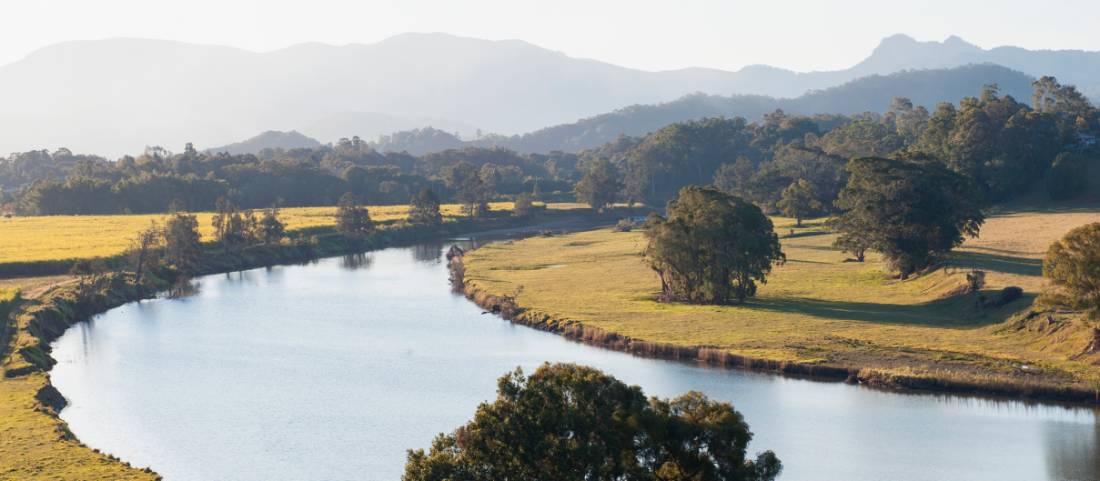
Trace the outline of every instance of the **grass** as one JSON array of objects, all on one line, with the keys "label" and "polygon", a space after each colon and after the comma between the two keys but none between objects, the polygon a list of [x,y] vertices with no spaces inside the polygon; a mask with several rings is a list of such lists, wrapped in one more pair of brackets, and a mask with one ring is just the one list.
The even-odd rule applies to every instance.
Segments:
[{"label": "grass", "polygon": [[[0,218],[0,263],[45,261],[112,256],[123,252],[137,233],[154,221],[161,222],[165,215],[144,215],[64,216],[41,216]],[[281,215],[289,230],[334,225],[335,207],[282,208]],[[370,206],[371,218],[378,222],[405,219],[408,207],[404,205]],[[211,223],[212,213],[198,213],[200,229],[205,239],[209,240],[213,234]],[[456,204],[445,204],[440,209],[447,218],[460,216],[460,206]],[[553,209],[570,209],[583,207],[579,204],[563,203],[548,205]],[[509,202],[491,203],[491,210],[510,210],[513,205]]]},{"label": "grass", "polygon": [[[824,231],[820,221],[795,230],[790,219],[775,219],[789,261],[775,269],[756,297],[741,306],[713,306],[661,303],[654,300],[660,286],[654,273],[646,267],[640,254],[645,242],[641,232],[615,233],[607,229],[557,237],[543,237],[486,246],[465,256],[466,287],[496,296],[511,296],[534,317],[579,322],[585,326],[647,342],[704,347],[739,356],[770,361],[806,363],[917,376],[933,373],[965,380],[998,379],[1040,383],[1076,383],[1100,373],[1096,356],[1082,353],[1088,342],[1087,329],[1075,324],[1059,324],[1047,329],[1035,321],[1024,322],[1014,316],[1028,307],[1043,287],[1039,261],[1048,244],[1075,226],[1100,220],[1100,210],[1063,212],[1017,212],[989,218],[980,238],[969,241],[951,256],[945,267],[903,282],[889,276],[879,256],[870,253],[866,263],[851,262],[831,245],[835,235]],[[973,267],[987,270],[987,292],[1013,285],[1024,288],[1024,298],[997,309],[978,309],[973,295],[965,295],[965,272]]]}]

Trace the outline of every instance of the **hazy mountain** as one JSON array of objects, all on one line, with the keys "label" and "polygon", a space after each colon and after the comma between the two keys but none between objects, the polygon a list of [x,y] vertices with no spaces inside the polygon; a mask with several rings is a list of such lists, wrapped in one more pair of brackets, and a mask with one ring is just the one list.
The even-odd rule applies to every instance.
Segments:
[{"label": "hazy mountain", "polygon": [[[741,116],[753,121],[779,108],[790,114],[853,114],[865,112],[884,112],[895,97],[908,97],[916,105],[923,105],[931,111],[937,103],[944,101],[957,102],[965,96],[978,96],[984,84],[997,84],[1002,92],[1023,101],[1030,98],[1032,76],[997,65],[984,64],[944,69],[906,71],[888,75],[872,75],[831,88],[812,92],[793,99],[780,99],[762,96],[717,96],[702,94],[689,95],[674,101],[652,105],[635,105],[571,123],[554,126],[519,136],[494,138],[468,143],[475,145],[497,145],[523,152],[545,152],[553,150],[576,151],[601,145],[621,135],[640,135],[651,132],[671,123],[707,117],[724,116]],[[425,147],[405,144],[410,152],[429,150]]]},{"label": "hazy mountain", "polygon": [[303,132],[326,143],[334,142],[342,138],[357,136],[366,141],[376,141],[382,136],[405,131],[428,127],[452,133],[464,138],[473,138],[479,130],[474,126],[461,122],[437,118],[412,117],[370,112],[356,112],[348,111],[333,114],[298,129]]},{"label": "hazy mountain", "polygon": [[276,131],[267,131],[243,141],[219,147],[207,149],[212,152],[227,152],[231,154],[255,154],[267,148],[287,150],[297,148],[314,148],[323,145],[319,141],[295,131],[284,132]]},{"label": "hazy mountain", "polygon": [[[140,151],[145,145],[160,145],[177,151],[187,141],[200,145],[220,145],[264,131],[300,129],[325,141],[354,134],[371,141],[378,134],[428,125],[447,131],[477,129],[510,135],[585,118],[628,105],[667,102],[694,91],[714,95],[747,94],[792,97],[874,74],[888,74],[904,68],[936,68],[978,62],[995,62],[1033,75],[1052,74],[1095,95],[1100,53],[1071,51],[1030,51],[1009,46],[985,51],[954,37],[942,42],[919,42],[904,36],[889,37],[862,63],[841,71],[801,73],[764,66],[750,66],[736,72],[697,68],[658,72],[635,70],[593,60],[573,58],[520,41],[487,41],[440,34],[403,34],[374,44],[337,46],[307,43],[261,54],[234,48],[154,40],[119,39],[62,43],[36,51],[24,59],[0,68],[0,152],[61,147],[113,156]],[[376,112],[382,114],[351,114],[347,112]]]}]

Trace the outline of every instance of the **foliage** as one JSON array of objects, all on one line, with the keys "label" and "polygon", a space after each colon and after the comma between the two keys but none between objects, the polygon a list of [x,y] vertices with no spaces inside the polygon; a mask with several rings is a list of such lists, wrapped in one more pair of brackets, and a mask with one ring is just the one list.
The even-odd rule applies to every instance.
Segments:
[{"label": "foliage", "polygon": [[621,187],[616,168],[607,160],[601,159],[593,163],[574,188],[578,200],[587,204],[593,208],[601,210],[609,206],[616,201]]},{"label": "foliage", "polygon": [[525,193],[521,193],[516,196],[513,208],[513,215],[516,217],[529,217],[535,214],[540,209],[533,202],[531,194]]},{"label": "foliage", "polygon": [[365,206],[360,205],[358,200],[353,193],[349,192],[342,195],[338,203],[336,213],[336,230],[343,235],[350,237],[360,237],[369,233],[374,229],[374,225],[368,210]]},{"label": "foliage", "polygon": [[167,262],[183,273],[193,273],[198,266],[201,249],[201,240],[197,216],[180,212],[176,212],[168,217],[165,223],[163,236],[165,244],[164,253]]},{"label": "foliage", "polygon": [[254,233],[254,237],[260,242],[264,244],[274,244],[279,242],[284,237],[286,229],[285,223],[280,220],[280,213],[278,207],[270,207],[264,210]]},{"label": "foliage", "polygon": [[661,282],[662,297],[668,300],[718,304],[728,302],[732,299],[741,302],[756,293],[756,282],[764,283],[773,263],[785,260],[771,221],[755,206],[738,198],[709,188],[685,187],[677,198],[667,205],[667,219],[656,215],[651,216],[646,234],[649,243],[645,253],[650,267],[657,272]]},{"label": "foliage", "polygon": [[128,260],[138,282],[142,281],[147,267],[155,265],[159,262],[158,255],[159,251],[162,247],[162,243],[164,231],[155,221],[151,221],[149,227],[138,232],[132,241],[127,252]]},{"label": "foliage", "polygon": [[843,212],[834,224],[842,234],[842,247],[855,249],[868,248],[882,252],[903,279],[928,265],[936,258],[962,243],[965,237],[976,237],[983,222],[981,195],[973,181],[938,164],[868,157],[851,160],[848,169],[852,173],[848,183],[835,203]]},{"label": "foliage", "polygon": [[812,185],[803,178],[791,183],[782,193],[777,206],[785,216],[796,218],[796,227],[802,227],[802,219],[819,212],[822,208],[822,204],[817,199]]},{"label": "foliage", "polygon": [[430,225],[439,225],[442,221],[442,216],[440,212],[440,202],[438,197],[432,190],[425,188],[420,191],[417,195],[413,197],[410,203],[408,215],[408,221],[413,224]]},{"label": "foliage", "polygon": [[673,400],[647,399],[637,386],[629,386],[593,368],[569,364],[544,364],[528,377],[518,370],[499,379],[496,401],[480,405],[473,420],[450,434],[440,434],[433,442],[430,451],[410,450],[403,481],[493,481],[506,479],[587,480],[669,480],[721,481],[774,479],[782,469],[779,460],[769,451],[747,461],[745,450],[752,435],[743,418],[730,404],[708,400],[704,394],[693,391]]},{"label": "foliage", "polygon": [[1043,274],[1056,289],[1048,293],[1047,298],[1052,302],[1076,308],[1089,310],[1095,315],[1100,315],[1100,223],[1093,223],[1073,229],[1060,240],[1055,242],[1049,247],[1043,262]]},{"label": "foliage", "polygon": [[1051,200],[1058,201],[1073,199],[1086,193],[1088,189],[1088,163],[1091,159],[1086,158],[1083,154],[1063,152],[1056,157],[1046,178],[1046,189]]},{"label": "foliage", "polygon": [[487,206],[491,193],[487,184],[481,175],[481,171],[468,161],[461,161],[445,169],[444,174],[447,186],[456,192],[456,199],[463,207],[465,215],[471,217],[480,217],[486,214],[488,210]]}]

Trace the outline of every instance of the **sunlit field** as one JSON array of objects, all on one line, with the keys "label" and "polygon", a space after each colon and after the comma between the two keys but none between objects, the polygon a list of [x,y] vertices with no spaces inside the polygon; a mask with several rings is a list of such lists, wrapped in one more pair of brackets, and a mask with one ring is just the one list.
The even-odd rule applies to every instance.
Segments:
[{"label": "sunlit field", "polygon": [[[757,295],[744,306],[716,306],[659,303],[655,299],[660,287],[656,276],[645,264],[641,252],[646,242],[641,232],[619,233],[607,229],[557,237],[541,237],[483,247],[466,256],[466,284],[496,295],[515,295],[518,305],[559,320],[569,320],[641,340],[687,346],[705,346],[752,358],[849,367],[870,367],[898,373],[926,373],[941,369],[955,370],[961,376],[1014,376],[1023,364],[1033,371],[1040,367],[1081,378],[1100,374],[1081,354],[1089,340],[1086,331],[1067,327],[1052,335],[1016,322],[1014,314],[1027,308],[1044,286],[1040,260],[1048,244],[1075,226],[1100,221],[1100,210],[1053,213],[1016,213],[989,218],[980,238],[969,241],[946,261],[946,267],[903,282],[889,276],[879,255],[869,254],[866,263],[853,262],[831,245],[835,235],[824,231],[820,220],[794,230],[789,219],[775,219],[788,261],[775,269]],[[1000,308],[977,308],[975,296],[966,294],[966,271],[979,268],[987,272],[986,294],[992,295],[1005,286],[1014,285],[1025,289],[1025,297]]]},{"label": "sunlit field", "polygon": [[[165,216],[160,214],[145,215],[59,216],[43,216],[0,218],[0,263],[69,259],[116,255],[124,251],[137,232],[155,222],[162,222]],[[289,230],[334,225],[335,207],[302,207],[281,209],[281,215]],[[405,219],[408,209],[406,205],[370,206],[371,218],[379,222]],[[210,240],[213,234],[211,223],[212,212],[197,214],[204,240]],[[445,217],[456,217],[460,215],[460,205],[447,203],[440,208]],[[509,210],[513,207],[509,201],[490,204],[492,210]],[[552,204],[550,208],[573,208],[576,204]]]}]

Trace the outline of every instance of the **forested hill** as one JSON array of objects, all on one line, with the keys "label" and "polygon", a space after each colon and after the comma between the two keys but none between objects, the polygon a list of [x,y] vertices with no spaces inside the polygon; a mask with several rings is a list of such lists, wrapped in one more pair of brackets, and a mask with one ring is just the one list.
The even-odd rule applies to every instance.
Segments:
[{"label": "forested hill", "polygon": [[[689,95],[674,101],[652,105],[635,105],[567,124],[558,125],[517,136],[492,136],[464,143],[473,146],[499,146],[522,152],[578,151],[603,145],[622,135],[635,136],[652,132],[668,124],[709,117],[743,117],[752,121],[778,109],[791,114],[835,114],[848,115],[866,112],[884,112],[895,97],[907,97],[916,105],[931,110],[940,102],[956,102],[981,90],[983,85],[996,84],[1002,92],[1026,103],[1031,97],[1033,78],[1020,72],[996,65],[983,64],[944,69],[916,70],[861,78],[836,87],[815,91],[793,99],[785,99],[748,95],[721,96],[701,94]],[[464,144],[460,139],[443,131],[424,129],[390,135],[375,146],[381,150],[404,151],[416,154],[457,147]]]}]

